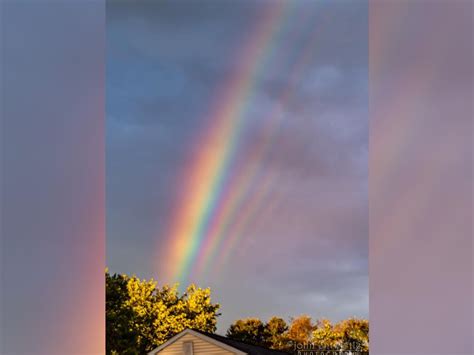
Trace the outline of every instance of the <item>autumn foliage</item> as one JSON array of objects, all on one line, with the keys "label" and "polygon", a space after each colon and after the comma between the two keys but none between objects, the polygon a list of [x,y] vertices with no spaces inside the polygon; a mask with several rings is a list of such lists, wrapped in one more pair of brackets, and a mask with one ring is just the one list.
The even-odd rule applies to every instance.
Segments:
[{"label": "autumn foliage", "polygon": [[[183,330],[189,328],[211,333],[216,331],[220,305],[211,301],[211,290],[190,285],[183,294],[179,292],[176,286],[159,286],[155,280],[141,280],[137,277],[117,274],[111,275],[106,270],[106,355],[132,355],[145,354]],[[226,337],[247,343],[297,354],[298,347],[306,346],[306,349],[314,349],[314,353],[329,354],[338,353],[367,354],[369,349],[369,324],[367,320],[352,318],[333,324],[327,318],[313,322],[309,316],[304,315],[290,319],[288,324],[282,317],[272,317],[266,323],[257,318],[238,319],[227,329]]]},{"label": "autumn foliage", "polygon": [[298,353],[298,349],[314,350],[312,354],[346,354],[352,352],[352,354],[368,354],[369,348],[369,324],[367,320],[352,318],[347,319],[333,325],[329,320],[323,319],[313,322],[308,315],[304,315],[291,319],[289,325],[280,317],[272,317],[266,324],[257,318],[251,318],[238,320],[231,325],[228,330],[226,336],[233,339],[273,349],[286,351],[289,353]]},{"label": "autumn foliage", "polygon": [[202,289],[191,284],[184,293],[180,294],[176,287],[164,286],[160,287],[154,280],[141,280],[134,276],[130,277],[125,275],[111,275],[106,271],[106,354],[111,355],[140,355],[145,354],[186,328],[197,329],[208,332],[215,332],[217,320],[219,305],[211,302],[210,289]]}]

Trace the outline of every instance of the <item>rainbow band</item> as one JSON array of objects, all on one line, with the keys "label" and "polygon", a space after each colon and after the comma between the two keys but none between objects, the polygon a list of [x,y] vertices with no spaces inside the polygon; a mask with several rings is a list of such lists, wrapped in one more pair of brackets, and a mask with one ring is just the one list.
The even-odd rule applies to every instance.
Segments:
[{"label": "rainbow band", "polygon": [[160,266],[167,271],[168,278],[174,281],[187,282],[207,272],[210,265],[215,265],[221,269],[242,237],[247,226],[255,221],[263,206],[268,210],[275,208],[277,203],[270,191],[276,184],[278,179],[260,165],[271,152],[271,148],[283,122],[280,110],[289,104],[296,84],[309,63],[328,17],[317,23],[315,31],[309,34],[309,40],[297,57],[288,75],[288,84],[283,90],[261,129],[264,135],[242,166],[237,166],[237,152],[241,150],[240,139],[245,126],[245,116],[261,70],[274,47],[275,37],[282,28],[287,10],[290,1],[274,3],[259,25],[255,35],[242,52],[243,56],[237,69],[226,83],[224,93],[218,97],[209,119],[210,124],[198,141],[200,148],[192,159],[192,163],[183,176],[184,180],[180,186],[184,186],[179,205],[171,219],[171,223],[168,235],[170,248],[165,255],[165,264]]},{"label": "rainbow band", "polygon": [[227,84],[224,94],[216,100],[217,104],[210,116],[211,125],[202,138],[199,145],[203,148],[198,151],[188,171],[184,176],[184,187],[180,205],[171,219],[172,223],[168,232],[170,249],[167,254],[167,258],[165,267],[172,280],[188,281],[190,274],[191,267],[198,256],[200,248],[210,224],[215,220],[216,208],[225,185],[229,165],[235,153],[238,143],[238,139],[243,128],[243,117],[255,86],[255,79],[265,59],[284,18],[285,8],[290,2],[275,2],[259,25],[258,30],[247,47],[243,51],[242,63]]},{"label": "rainbow band", "polygon": [[[259,180],[257,192],[255,191],[250,201],[238,201],[242,203],[233,203],[234,207],[242,211],[237,218],[232,218],[232,228],[224,228],[220,230],[220,235],[215,238],[218,242],[225,244],[219,247],[215,246],[208,254],[207,259],[208,266],[211,260],[215,260],[216,270],[221,270],[226,263],[237,242],[242,242],[242,236],[247,226],[259,218],[258,212],[261,212],[264,205],[267,213],[276,207],[276,202],[274,196],[270,196],[270,192],[277,184],[277,178],[267,171],[263,171],[261,165],[255,165],[246,171],[247,182],[239,184],[239,188],[231,191],[236,192],[235,200],[244,195],[239,190],[247,190]],[[286,86],[269,117],[267,119],[272,125],[266,139],[262,141],[256,155],[260,160],[264,160],[264,156],[270,154],[269,148],[271,147],[270,141],[273,139],[281,122],[281,115],[279,118],[279,108],[287,106],[291,100],[292,95],[295,91],[295,85],[307,66],[324,28],[325,28],[325,23],[332,18],[325,16],[322,22],[316,24],[314,32],[308,42],[304,47],[296,62],[293,64],[288,80],[291,85]],[[218,257],[216,255],[218,250],[222,251]],[[202,272],[208,271],[204,268]],[[230,226],[226,223],[225,227]]]}]

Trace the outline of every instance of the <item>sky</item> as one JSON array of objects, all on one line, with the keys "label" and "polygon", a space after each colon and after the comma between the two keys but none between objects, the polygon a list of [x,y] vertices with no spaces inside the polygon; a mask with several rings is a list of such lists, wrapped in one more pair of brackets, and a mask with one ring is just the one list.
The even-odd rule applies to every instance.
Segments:
[{"label": "sky", "polygon": [[156,279],[159,284],[196,282],[200,287],[211,287],[213,300],[222,304],[218,330],[222,333],[233,320],[253,316],[266,320],[274,314],[286,318],[306,313],[315,319],[326,317],[335,321],[352,316],[368,317],[368,10],[366,1],[252,1],[111,1],[107,2],[106,135],[107,265],[111,271]]}]

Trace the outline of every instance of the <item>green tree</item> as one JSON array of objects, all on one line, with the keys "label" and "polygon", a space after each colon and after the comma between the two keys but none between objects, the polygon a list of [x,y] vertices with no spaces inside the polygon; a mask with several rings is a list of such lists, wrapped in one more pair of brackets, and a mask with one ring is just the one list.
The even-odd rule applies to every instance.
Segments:
[{"label": "green tree", "polygon": [[131,348],[130,344],[137,344],[139,334],[134,331],[132,324],[133,314],[133,310],[125,304],[128,300],[127,281],[127,277],[122,275],[116,275],[110,276],[106,270],[106,350],[107,354],[116,354],[133,355],[138,354],[136,349]]},{"label": "green tree", "polygon": [[106,330],[107,334],[106,345],[107,354],[133,355],[146,353],[186,328],[196,329],[208,332],[215,332],[219,306],[211,302],[211,289],[201,289],[191,284],[184,293],[180,294],[176,286],[164,286],[160,288],[154,280],[141,280],[134,276],[118,275],[111,276],[106,270]]}]

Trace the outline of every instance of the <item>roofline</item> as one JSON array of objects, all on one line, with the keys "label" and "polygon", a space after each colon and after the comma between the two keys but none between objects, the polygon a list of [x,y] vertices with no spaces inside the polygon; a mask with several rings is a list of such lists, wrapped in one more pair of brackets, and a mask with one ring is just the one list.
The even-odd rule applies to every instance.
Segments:
[{"label": "roofline", "polygon": [[175,342],[182,337],[187,334],[195,336],[201,339],[209,342],[217,346],[226,350],[234,352],[237,355],[249,355],[242,351],[231,346],[221,342],[206,335],[188,328],[177,334],[161,345],[148,353],[148,355],[156,355],[156,353],[162,350],[166,347]]},{"label": "roofline", "polygon": [[[256,345],[252,343],[239,340],[234,340],[245,345],[250,346],[255,348],[259,348],[266,351],[273,351],[277,353],[289,355],[291,354],[287,352],[275,349],[267,348],[261,345]],[[209,334],[210,337],[210,335],[215,336],[222,337],[226,339],[230,339],[226,337],[219,334]],[[207,333],[203,332],[204,335],[207,335],[205,334]],[[201,331],[196,331],[199,332]]]}]

